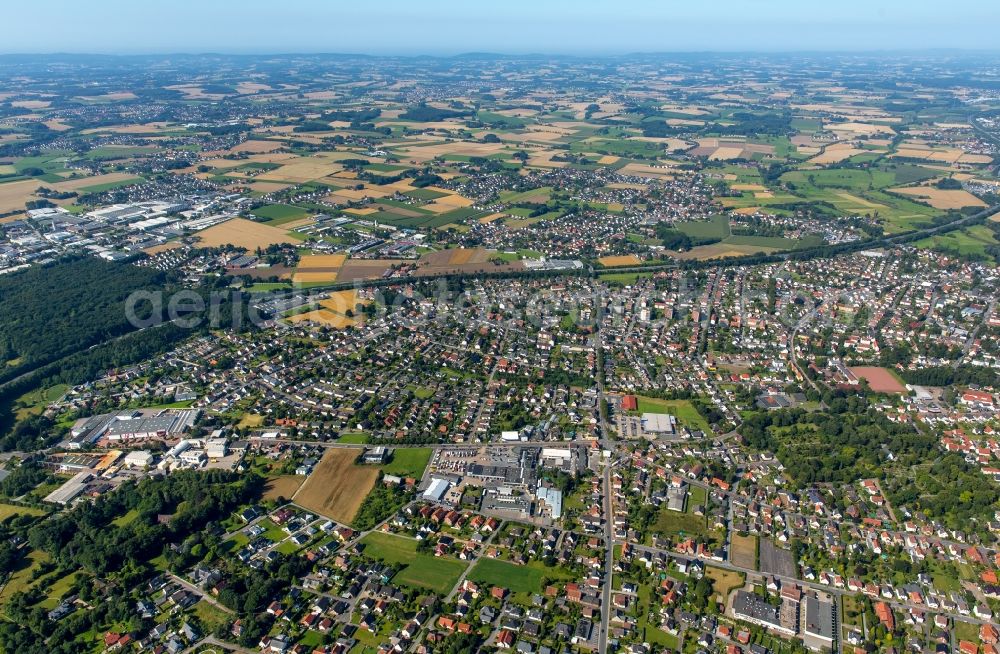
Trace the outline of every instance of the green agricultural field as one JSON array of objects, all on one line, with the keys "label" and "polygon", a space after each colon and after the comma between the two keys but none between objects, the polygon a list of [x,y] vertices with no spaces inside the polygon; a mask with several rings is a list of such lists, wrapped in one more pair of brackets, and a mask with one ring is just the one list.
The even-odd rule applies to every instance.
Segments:
[{"label": "green agricultural field", "polygon": [[884,188],[897,183],[896,173],[879,170],[846,169],[832,168],[832,169],[792,171],[781,176],[781,181],[787,184],[796,191],[799,186],[822,188],[835,188],[864,191]]},{"label": "green agricultural field", "polygon": [[251,213],[255,216],[266,219],[268,225],[276,226],[309,217],[309,212],[301,208],[288,205],[278,204],[273,205],[268,205],[255,209]]},{"label": "green agricultural field", "polygon": [[250,286],[245,288],[246,291],[252,293],[260,293],[278,290],[290,289],[291,287],[290,283],[278,282],[262,282],[258,283],[255,283]]},{"label": "green agricultural field", "polygon": [[447,196],[448,194],[426,188],[418,188],[413,190],[404,192],[405,196],[420,200],[432,200]]},{"label": "green agricultural field", "polygon": [[391,462],[381,467],[384,473],[404,477],[421,478],[433,452],[433,448],[394,448]]},{"label": "green agricultural field", "polygon": [[138,176],[113,182],[109,182],[80,188],[80,193],[100,193],[119,188],[144,182],[145,178]]},{"label": "green agricultural field", "polygon": [[545,202],[551,197],[553,187],[543,187],[522,192],[508,191],[502,191],[499,195],[501,201],[510,204],[514,204],[527,201],[540,203]]},{"label": "green agricultural field", "polygon": [[693,239],[724,239],[730,235],[730,231],[729,218],[720,214],[711,216],[708,221],[700,221],[684,222],[675,224],[676,229],[687,235]]},{"label": "green agricultural field", "polygon": [[393,578],[394,582],[404,586],[427,589],[442,595],[448,593],[456,584],[467,566],[463,561],[449,557],[436,557],[432,554],[417,553],[417,541],[407,538],[373,531],[360,541],[364,546],[363,553],[367,556],[392,564],[402,564],[403,568]]},{"label": "green agricultural field", "polygon": [[932,236],[915,242],[915,246],[922,249],[928,249],[961,256],[968,255],[974,255],[980,257],[986,257],[986,247],[1000,244],[994,236],[992,230],[982,224]]}]

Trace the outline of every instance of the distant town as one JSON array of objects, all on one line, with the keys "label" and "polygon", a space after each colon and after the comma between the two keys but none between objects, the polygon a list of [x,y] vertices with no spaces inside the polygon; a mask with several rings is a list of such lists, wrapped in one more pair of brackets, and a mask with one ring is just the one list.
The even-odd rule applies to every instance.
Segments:
[{"label": "distant town", "polygon": [[333,654],[516,652],[520,654],[795,654],[800,652],[997,654],[1000,635],[1000,118],[995,56],[774,55],[749,58],[654,55],[601,59],[472,55],[438,60],[345,56],[112,58],[59,55],[0,60],[0,651]]}]

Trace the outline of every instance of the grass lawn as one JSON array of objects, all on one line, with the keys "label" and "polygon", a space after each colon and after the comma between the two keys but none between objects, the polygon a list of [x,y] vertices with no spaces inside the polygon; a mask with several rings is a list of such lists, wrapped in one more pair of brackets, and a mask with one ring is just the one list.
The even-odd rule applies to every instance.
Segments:
[{"label": "grass lawn", "polygon": [[139,515],[139,510],[133,509],[113,520],[111,524],[121,527],[125,526],[133,522]]},{"label": "grass lawn", "polygon": [[675,416],[680,424],[697,430],[701,430],[710,435],[712,432],[707,422],[697,411],[689,400],[665,400],[642,397],[638,397],[638,412],[643,413],[666,413]]},{"label": "grass lawn", "polygon": [[720,603],[725,603],[725,599],[732,590],[743,586],[745,582],[743,575],[737,572],[723,569],[711,566],[707,566],[705,570],[706,575],[713,580],[713,588],[716,594],[716,601]]},{"label": "grass lawn", "polygon": [[954,622],[954,632],[956,640],[965,640],[979,644],[979,628],[977,624],[956,619]]},{"label": "grass lawn", "polygon": [[286,536],[285,532],[277,525],[269,519],[265,519],[257,523],[257,524],[265,529],[264,536],[270,540],[277,543],[283,540]]},{"label": "grass lawn", "polygon": [[708,533],[706,518],[702,516],[696,516],[692,514],[680,513],[664,509],[660,511],[651,531],[668,536],[682,536],[686,537],[701,536]]},{"label": "grass lawn", "polygon": [[382,467],[383,473],[405,477],[412,477],[420,480],[433,452],[433,448],[395,448],[393,452],[391,461]]},{"label": "grass lawn", "polygon": [[710,217],[708,221],[694,221],[678,223],[675,226],[677,230],[695,239],[723,239],[730,236],[730,229],[728,216],[723,215],[715,215]]},{"label": "grass lawn", "polygon": [[203,600],[201,600],[192,607],[192,613],[198,618],[205,630],[212,631],[220,625],[229,623],[231,617],[226,613],[217,607]]},{"label": "grass lawn", "polygon": [[65,384],[59,384],[43,389],[36,389],[28,392],[18,398],[15,402],[15,406],[20,406],[16,413],[17,420],[21,420],[29,416],[41,414],[47,405],[57,400],[65,394],[69,387]]},{"label": "grass lawn", "polygon": [[432,189],[422,188],[418,188],[413,190],[407,191],[403,194],[409,197],[420,200],[434,200],[442,197],[446,197],[447,194]]},{"label": "grass lawn", "polygon": [[687,512],[692,513],[695,506],[701,505],[704,509],[706,507],[707,499],[707,490],[699,486],[690,486],[689,495],[687,503]]},{"label": "grass lawn", "polygon": [[338,440],[338,442],[350,444],[366,444],[369,439],[368,435],[364,433],[347,433],[342,435]]},{"label": "grass lawn", "polygon": [[519,565],[495,559],[483,558],[478,561],[468,575],[470,580],[493,586],[503,587],[513,592],[534,593],[539,593],[544,590],[542,582],[544,578],[555,579],[570,578],[566,572],[556,567],[550,568],[546,567],[540,562],[534,561],[526,565]]},{"label": "grass lawn", "polygon": [[54,581],[46,591],[46,597],[37,605],[42,608],[50,610],[55,608],[60,603],[61,599],[71,588],[75,582],[79,572],[73,572]]},{"label": "grass lawn", "polygon": [[941,234],[917,241],[913,244],[918,248],[935,250],[960,255],[970,255],[985,256],[987,247],[998,243],[990,229],[982,225],[976,225],[970,227]]},{"label": "grass lawn", "polygon": [[16,593],[26,590],[31,585],[31,577],[40,564],[51,560],[48,554],[39,550],[34,550],[28,554],[22,567],[11,575],[0,591],[0,606],[2,606]]},{"label": "grass lawn", "polygon": [[142,177],[134,177],[114,182],[110,182],[83,187],[79,189],[79,193],[99,193],[130,185],[141,183],[146,180]]},{"label": "grass lawn", "polygon": [[452,557],[436,557],[431,554],[417,553],[417,541],[411,539],[373,531],[360,541],[365,546],[363,552],[367,556],[389,563],[400,564],[404,566],[393,579],[394,583],[410,587],[423,588],[444,595],[452,589],[466,568],[466,563]]},{"label": "grass lawn", "polygon": [[638,609],[639,613],[637,626],[642,641],[654,645],[659,645],[667,651],[673,651],[677,649],[678,641],[675,636],[664,631],[655,624],[649,623],[649,611],[658,607],[653,606],[653,591],[650,585],[640,585],[638,593]]},{"label": "grass lawn", "polygon": [[0,504],[0,522],[1,522],[14,515],[32,515],[37,516],[46,513],[41,509],[30,507],[25,507],[7,504]]}]

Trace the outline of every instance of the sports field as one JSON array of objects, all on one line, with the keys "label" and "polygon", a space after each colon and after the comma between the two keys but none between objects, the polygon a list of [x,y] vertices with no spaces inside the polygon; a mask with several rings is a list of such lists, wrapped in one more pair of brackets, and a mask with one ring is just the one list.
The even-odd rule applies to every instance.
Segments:
[{"label": "sports field", "polygon": [[374,485],[379,473],[378,467],[355,465],[355,461],[363,450],[352,448],[330,448],[294,497],[294,501],[300,506],[341,523],[350,524],[367,495]]},{"label": "sports field", "polygon": [[851,372],[860,379],[862,378],[867,380],[869,385],[873,391],[881,393],[906,393],[905,387],[893,373],[886,368],[878,367],[860,366],[862,367],[850,367]]}]

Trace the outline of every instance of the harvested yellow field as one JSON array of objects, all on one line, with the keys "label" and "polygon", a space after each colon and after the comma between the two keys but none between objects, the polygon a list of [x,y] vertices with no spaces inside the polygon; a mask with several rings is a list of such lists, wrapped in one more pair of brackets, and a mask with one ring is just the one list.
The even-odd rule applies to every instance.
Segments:
[{"label": "harvested yellow field", "polygon": [[743,154],[744,150],[740,147],[728,147],[719,147],[709,156],[709,160],[728,160],[740,158],[744,156]]},{"label": "harvested yellow field", "polygon": [[826,147],[820,154],[808,160],[808,163],[817,164],[830,164],[839,162],[859,154],[863,154],[865,150],[853,147],[846,143],[837,143]]},{"label": "harvested yellow field", "polygon": [[[405,155],[419,161],[427,161],[439,156],[451,155],[480,156],[486,157],[503,151],[506,146],[501,143],[455,142],[449,142],[440,144],[411,147],[404,151]],[[452,127],[459,127],[459,125],[452,125]]]},{"label": "harvested yellow field", "polygon": [[919,186],[919,187],[898,188],[892,189],[895,193],[899,193],[917,198],[935,208],[944,210],[959,209],[967,206],[980,207],[988,206],[982,200],[963,189],[940,189],[932,187]]},{"label": "harvested yellow field", "polygon": [[449,265],[460,265],[465,264],[472,260],[473,256],[478,252],[474,249],[459,248],[451,251],[451,255],[448,262]]},{"label": "harvested yellow field", "polygon": [[620,255],[618,256],[607,256],[599,258],[598,261],[603,267],[617,267],[637,265],[641,263],[641,261],[637,255]]},{"label": "harvested yellow field", "polygon": [[326,309],[318,309],[289,317],[288,321],[294,324],[309,322],[331,328],[336,329],[343,329],[357,324],[356,320]]},{"label": "harvested yellow field", "polygon": [[643,191],[648,191],[649,187],[647,184],[625,183],[618,182],[616,183],[611,183],[607,185],[607,188],[614,189],[625,189]]},{"label": "harvested yellow field", "polygon": [[489,215],[482,217],[477,221],[481,224],[488,224],[494,221],[503,218],[508,214],[500,213],[494,213]]},{"label": "harvested yellow field", "polygon": [[295,495],[294,502],[308,510],[344,524],[351,524],[364,499],[374,486],[379,470],[376,466],[356,466],[355,461],[363,450],[352,448],[329,448],[310,476]]},{"label": "harvested yellow field", "polygon": [[320,306],[336,313],[344,314],[349,310],[353,312],[360,301],[360,297],[357,289],[351,289],[337,292],[330,293],[328,298],[320,302]]},{"label": "harvested yellow field", "polygon": [[347,254],[332,254],[330,255],[306,255],[301,257],[292,279],[293,283],[332,282],[336,280],[340,270],[347,259]]},{"label": "harvested yellow field", "polygon": [[737,191],[750,191],[759,192],[768,191],[767,187],[757,184],[732,184],[730,189]]},{"label": "harvested yellow field", "polygon": [[268,85],[260,83],[245,81],[241,81],[236,88],[237,92],[241,94],[254,94],[263,91],[272,90],[272,88]]},{"label": "harvested yellow field", "polygon": [[279,141],[249,140],[229,148],[229,152],[234,153],[265,153],[272,152],[281,148],[285,145]]},{"label": "harvested yellow field", "polygon": [[737,245],[721,243],[712,244],[696,247],[684,252],[672,252],[671,255],[678,259],[685,260],[690,259],[703,260],[742,256],[750,254],[763,253],[768,254],[777,251],[777,249],[763,246]]},{"label": "harvested yellow field", "polygon": [[294,238],[290,237],[285,230],[241,218],[236,218],[195,233],[202,245],[209,247],[218,247],[229,244],[249,250],[254,250],[276,244],[297,242]]},{"label": "harvested yellow field", "polygon": [[613,164],[619,161],[620,157],[612,155],[605,155],[596,161],[601,165],[606,165]]},{"label": "harvested yellow field", "polygon": [[49,107],[52,102],[39,100],[22,100],[20,101],[12,101],[11,106],[20,108],[31,109],[40,109]]},{"label": "harvested yellow field", "polygon": [[456,194],[452,194],[433,200],[430,204],[424,205],[423,209],[427,209],[436,213],[445,213],[455,209],[467,207],[473,205],[474,201]]},{"label": "harvested yellow field", "polygon": [[178,248],[183,245],[177,241],[171,241],[144,249],[143,252],[149,255],[153,255]]},{"label": "harvested yellow field", "polygon": [[845,122],[841,123],[826,123],[824,126],[825,129],[836,132],[844,132],[853,135],[866,135],[871,136],[879,134],[887,134],[892,135],[896,133],[891,127],[869,123],[851,122]]},{"label": "harvested yellow field", "polygon": [[669,178],[675,177],[675,172],[669,167],[652,166],[643,164],[631,163],[621,168],[619,172],[623,175],[630,175],[638,177],[645,177],[654,179]]},{"label": "harvested yellow field", "polygon": [[137,97],[133,92],[112,92],[96,96],[77,96],[83,99],[90,101],[115,101],[136,99]]},{"label": "harvested yellow field", "polygon": [[378,209],[371,207],[364,207],[360,208],[351,208],[343,209],[344,213],[347,213],[359,216],[364,216],[369,215],[374,213],[378,213]]},{"label": "harvested yellow field", "polygon": [[6,213],[18,210],[24,210],[26,202],[32,199],[34,191],[42,184],[35,180],[24,180],[0,184],[0,213]]},{"label": "harvested yellow field", "polygon": [[253,181],[247,185],[251,190],[264,193],[272,193],[284,190],[290,187],[292,185],[285,183],[258,181]]},{"label": "harvested yellow field", "polygon": [[331,271],[299,272],[292,273],[292,282],[297,284],[312,283],[331,283],[337,280],[339,270]]},{"label": "harvested yellow field", "polygon": [[281,498],[287,499],[293,497],[303,483],[303,477],[300,475],[285,475],[281,476],[268,478],[264,486],[263,500],[268,501],[272,501]]},{"label": "harvested yellow field", "polygon": [[347,254],[327,254],[315,255],[305,255],[300,257],[298,269],[333,268],[339,269],[347,259]]},{"label": "harvested yellow field", "polygon": [[49,120],[42,123],[51,130],[56,131],[65,131],[73,128],[72,127],[58,120]]}]

